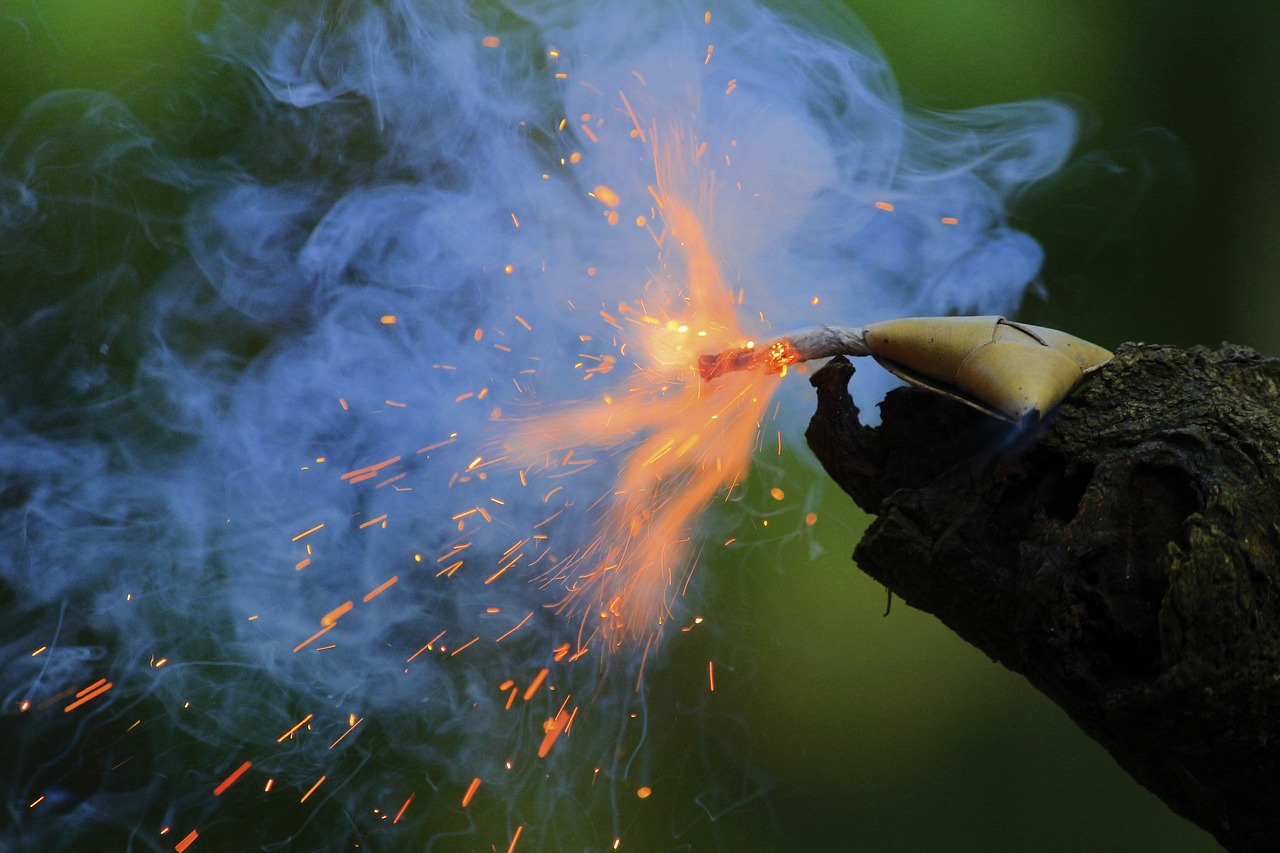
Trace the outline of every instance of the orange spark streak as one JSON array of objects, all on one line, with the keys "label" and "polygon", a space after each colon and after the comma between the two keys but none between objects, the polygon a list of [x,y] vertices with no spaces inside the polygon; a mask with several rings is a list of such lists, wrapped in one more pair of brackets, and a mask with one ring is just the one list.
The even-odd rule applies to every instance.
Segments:
[{"label": "orange spark streak", "polygon": [[82,697],[89,693],[98,689],[102,685],[106,683],[106,678],[100,678],[99,680],[82,689],[75,694],[78,697]]},{"label": "orange spark streak", "polygon": [[291,541],[297,541],[323,528],[326,524],[320,523],[298,535],[293,537]]},{"label": "orange spark streak", "polygon": [[470,803],[474,795],[478,789],[481,783],[481,779],[479,777],[475,777],[470,784],[465,793],[461,801],[462,807],[466,808]]},{"label": "orange spark streak", "polygon": [[251,761],[246,760],[214,789],[213,794],[215,797],[219,796],[232,786],[252,765]]},{"label": "orange spark streak", "polygon": [[389,515],[384,514],[375,518],[365,522],[359,525],[359,529],[363,529],[385,520]]},{"label": "orange spark streak", "polygon": [[514,853],[518,841],[521,835],[523,829],[523,825],[519,825],[514,833],[508,849],[507,853]]},{"label": "orange spark streak", "polygon": [[549,719],[545,726],[545,735],[537,753],[540,758],[545,757],[555,742],[568,725],[570,717],[562,708],[553,719]]},{"label": "orange spark streak", "polygon": [[339,618],[344,615],[352,609],[354,605],[352,601],[348,601],[321,617],[321,624],[331,626],[336,623]]},{"label": "orange spark streak", "polygon": [[358,726],[362,723],[364,718],[362,717],[358,719],[341,735],[330,745],[329,749],[333,749],[340,742]]},{"label": "orange spark streak", "polygon": [[101,680],[90,688],[86,688],[76,695],[80,698],[63,708],[65,712],[69,712],[82,705],[94,699],[108,691],[113,687],[113,683]]},{"label": "orange spark streak", "polygon": [[383,468],[400,461],[402,457],[398,455],[378,463],[348,472],[341,475],[340,479],[345,480],[364,475],[372,475]]},{"label": "orange spark streak", "polygon": [[277,743],[283,743],[283,741],[291,736],[296,732],[304,725],[312,719],[314,715],[309,713],[301,720],[277,739]]},{"label": "orange spark streak", "polygon": [[533,698],[533,697],[544,682],[549,672],[547,668],[541,668],[523,695],[523,699],[527,701]]},{"label": "orange spark streak", "polygon": [[327,775],[322,775],[315,783],[301,798],[299,802],[301,803],[306,801],[327,778]]},{"label": "orange spark streak", "polygon": [[399,821],[415,797],[417,792],[413,792],[409,796],[399,810],[393,820],[393,825]]},{"label": "orange spark streak", "polygon": [[308,567],[311,563],[311,558],[307,557],[302,560],[295,565],[295,570],[300,571]]},{"label": "orange spark streak", "polygon": [[333,623],[325,626],[320,630],[294,648],[292,652],[296,653],[333,628],[336,623]]},{"label": "orange spark streak", "polygon": [[500,642],[520,628],[530,619],[533,613],[531,612],[523,618],[518,624],[499,637],[494,642]]},{"label": "orange spark streak", "polygon": [[618,94],[633,124],[633,135],[638,136],[643,142],[645,131],[640,125],[632,108],[624,92],[620,90]]},{"label": "orange spark streak", "polygon": [[448,439],[420,448],[416,453],[421,454],[426,453],[444,446],[451,444],[456,440],[456,435]]},{"label": "orange spark streak", "polygon": [[457,648],[452,652],[450,656],[455,656],[478,641],[479,637],[477,636],[463,645]]},{"label": "orange spark streak", "polygon": [[392,577],[365,595],[362,600],[365,603],[367,603],[398,582],[398,575]]},{"label": "orange spark streak", "polygon": [[714,692],[715,688],[714,671],[714,665],[713,661],[708,661],[709,684],[710,692]]},{"label": "orange spark streak", "polygon": [[198,837],[198,831],[194,829],[175,846],[176,853],[184,853],[187,849]]}]

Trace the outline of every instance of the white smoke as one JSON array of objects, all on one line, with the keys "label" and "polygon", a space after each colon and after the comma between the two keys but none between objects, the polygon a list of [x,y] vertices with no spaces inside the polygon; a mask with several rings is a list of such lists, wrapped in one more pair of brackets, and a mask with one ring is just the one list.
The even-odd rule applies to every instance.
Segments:
[{"label": "white smoke", "polygon": [[[606,848],[621,831],[616,791],[642,784],[647,709],[634,687],[643,649],[600,672],[594,653],[574,663],[555,650],[576,636],[545,607],[561,594],[530,582],[550,561],[571,555],[610,479],[610,459],[561,483],[520,485],[515,471],[485,464],[504,415],[604,392],[625,370],[583,381],[579,354],[603,354],[611,335],[599,312],[642,297],[656,261],[652,131],[707,145],[687,187],[713,190],[707,233],[760,333],[831,321],[858,324],[903,315],[1012,311],[1040,269],[1039,247],[1004,221],[1008,198],[1061,165],[1075,138],[1071,112],[1047,100],[937,116],[904,112],[885,62],[853,23],[821,10],[804,19],[745,3],[652,3],[394,1],[218,5],[201,37],[225,84],[191,93],[191,110],[241,112],[213,158],[167,149],[173,136],[138,122],[118,100],[90,93],[58,93],[36,103],[0,147],[0,262],[15,288],[2,345],[9,370],[0,387],[0,594],[5,733],[18,752],[4,774],[9,813],[0,836],[19,850],[101,843],[169,850],[194,829],[210,850],[329,845],[502,847],[518,830],[537,848]],[[544,760],[535,754],[562,705],[578,715]],[[62,710],[101,678],[113,687],[70,711]],[[246,760],[253,766],[218,798],[212,789]],[[473,777],[483,782],[469,810],[459,800]],[[591,195],[602,184],[618,193],[616,209]],[[523,539],[524,558],[489,581]],[[341,476],[395,458],[370,478]],[[351,603],[327,632],[321,619]],[[704,804],[712,779],[687,797]],[[547,681],[523,699],[542,667]],[[788,402],[790,424],[808,413]]]}]

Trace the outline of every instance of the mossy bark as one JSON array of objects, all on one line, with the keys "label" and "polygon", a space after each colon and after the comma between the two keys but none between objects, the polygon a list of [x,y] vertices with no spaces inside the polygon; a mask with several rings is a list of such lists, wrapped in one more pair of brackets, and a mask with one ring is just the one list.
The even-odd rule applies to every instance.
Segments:
[{"label": "mossy bark", "polygon": [[1280,360],[1230,345],[1214,350],[1126,344],[1044,422],[1022,433],[947,399],[914,388],[893,391],[882,405],[882,426],[862,427],[846,386],[854,368],[838,357],[812,377],[819,401],[806,438],[827,471],[863,509],[879,516],[853,553],[858,565],[908,604],[934,614],[967,641],[1030,681],[1103,745],[1132,776],[1233,851],[1274,850],[1280,842],[1280,419]]}]

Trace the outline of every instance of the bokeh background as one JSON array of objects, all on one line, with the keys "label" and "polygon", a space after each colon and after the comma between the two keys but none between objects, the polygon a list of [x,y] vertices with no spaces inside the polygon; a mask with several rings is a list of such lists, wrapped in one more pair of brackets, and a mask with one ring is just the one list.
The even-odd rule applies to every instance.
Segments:
[{"label": "bokeh background", "polygon": [[[824,850],[1213,850],[1217,845],[1138,786],[1044,698],[923,615],[899,604],[884,617],[885,592],[855,570],[848,557],[866,522],[843,495],[786,455],[770,476],[788,491],[813,493],[819,517],[810,537],[766,539],[741,562],[715,566],[725,648],[735,651],[717,670],[723,739],[715,753],[736,755],[769,792],[728,810],[712,823],[685,822],[680,777],[703,743],[659,744],[645,849]],[[1012,219],[1046,246],[1045,297],[1029,297],[1022,316],[1111,346],[1125,340],[1212,345],[1226,339],[1280,355],[1280,240],[1280,58],[1275,49],[1280,6],[1258,2],[1213,7],[1185,0],[1157,4],[1054,0],[851,0],[847,5],[863,20],[888,58],[908,101],[947,110],[1046,95],[1065,96],[1079,107],[1087,125],[1077,159],[1061,177],[1020,201]],[[3,0],[0,4],[0,134],[38,94],[71,87],[124,92],[145,121],[149,105],[172,112],[173,80],[187,79],[198,51],[182,4],[161,0]],[[704,671],[711,640],[694,639],[671,649],[672,663],[650,681],[655,724],[681,726],[680,694],[691,671]],[[59,294],[15,289],[0,281],[0,323],[16,324]],[[216,148],[217,140],[192,137],[189,146]],[[762,520],[758,514],[741,522],[744,534]],[[805,453],[797,439],[787,453]]]}]

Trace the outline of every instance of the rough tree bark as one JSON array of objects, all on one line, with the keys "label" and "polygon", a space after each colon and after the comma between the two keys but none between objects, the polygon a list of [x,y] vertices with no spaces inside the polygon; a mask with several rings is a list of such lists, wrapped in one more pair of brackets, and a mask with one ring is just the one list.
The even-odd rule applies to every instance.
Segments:
[{"label": "rough tree bark", "polygon": [[879,516],[853,554],[858,566],[910,605],[933,614],[966,640],[1026,679],[1061,707],[1133,777],[1232,851],[1271,851],[1280,845],[1280,397],[1280,360],[1228,345],[1215,350],[1124,344],[1113,361],[1095,374],[1046,421],[1023,434],[940,396],[913,389],[892,391],[882,405],[882,426],[863,428],[846,386],[854,368],[839,357],[811,377],[819,399],[806,436],[827,471],[864,510]]}]

